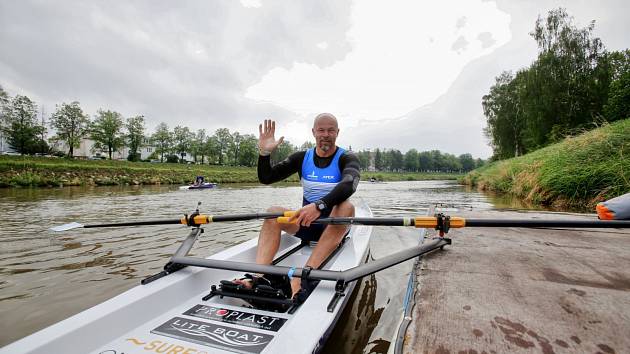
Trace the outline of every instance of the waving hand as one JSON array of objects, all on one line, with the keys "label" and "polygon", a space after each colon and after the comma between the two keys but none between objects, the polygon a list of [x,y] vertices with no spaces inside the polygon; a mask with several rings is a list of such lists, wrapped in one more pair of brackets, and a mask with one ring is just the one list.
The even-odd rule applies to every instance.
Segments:
[{"label": "waving hand", "polygon": [[259,125],[259,140],[258,144],[260,151],[261,155],[268,155],[276,149],[283,141],[284,137],[282,135],[276,142],[275,135],[275,121],[271,120],[265,120],[264,123]]}]

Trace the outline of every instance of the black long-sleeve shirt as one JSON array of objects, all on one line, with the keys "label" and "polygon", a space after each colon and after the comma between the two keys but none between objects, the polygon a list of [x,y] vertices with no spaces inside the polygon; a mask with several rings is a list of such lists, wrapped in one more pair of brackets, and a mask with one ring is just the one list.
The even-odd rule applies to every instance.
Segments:
[{"label": "black long-sleeve shirt", "polygon": [[[321,199],[330,209],[347,199],[356,191],[360,178],[360,164],[359,160],[355,154],[349,151],[345,151],[339,158],[339,169],[342,175],[342,179],[334,188],[331,192]],[[259,181],[264,184],[269,184],[283,180],[297,172],[301,179],[303,160],[307,151],[300,151],[291,155],[286,159],[273,166],[271,164],[270,156],[259,156],[258,165],[257,169]],[[321,157],[314,153],[314,163],[319,168],[326,168],[332,162],[335,153],[328,157]]]}]

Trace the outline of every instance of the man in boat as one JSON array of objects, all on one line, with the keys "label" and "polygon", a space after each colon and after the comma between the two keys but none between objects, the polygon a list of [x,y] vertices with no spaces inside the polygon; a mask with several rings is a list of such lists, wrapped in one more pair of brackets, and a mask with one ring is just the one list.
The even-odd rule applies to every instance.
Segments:
[{"label": "man in boat", "polygon": [[193,186],[201,186],[204,182],[204,177],[202,176],[197,176],[195,182],[194,180]]},{"label": "man in boat", "polygon": [[[278,250],[282,231],[296,236],[304,241],[318,241],[305,265],[316,270],[338,246],[347,230],[347,225],[326,225],[312,224],[316,219],[324,217],[354,217],[354,207],[348,199],[356,190],[360,177],[360,163],[355,154],[335,145],[339,130],[336,117],[329,113],[322,113],[315,118],[312,130],[316,143],[314,148],[294,153],[284,160],[272,166],[270,158],[271,153],[282,143],[283,137],[275,140],[275,122],[267,119],[259,127],[259,144],[258,177],[261,183],[269,184],[283,180],[295,173],[299,174],[303,190],[302,206],[291,219],[295,223],[281,224],[274,219],[268,219],[264,221],[259,237],[256,260],[257,264],[271,264]],[[267,283],[266,279],[254,276],[249,279],[235,280],[235,283],[250,287],[262,282]],[[290,283],[292,292],[291,296],[295,296],[301,289],[301,278],[292,278]],[[268,212],[280,212],[292,209],[276,206],[269,208]]]}]

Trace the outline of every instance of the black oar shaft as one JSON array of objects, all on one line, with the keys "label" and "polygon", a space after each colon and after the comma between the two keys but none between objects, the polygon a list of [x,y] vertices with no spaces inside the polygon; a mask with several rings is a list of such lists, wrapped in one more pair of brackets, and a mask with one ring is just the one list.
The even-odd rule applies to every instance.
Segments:
[{"label": "black oar shaft", "polygon": [[524,220],[512,219],[495,220],[473,219],[466,219],[466,227],[547,227],[581,228],[630,228],[630,220],[610,220],[606,221],[592,220]]},{"label": "black oar shaft", "polygon": [[226,215],[222,215],[212,216],[212,222],[242,221],[257,219],[261,219],[276,218],[284,215],[284,212],[278,212],[276,213],[258,213],[244,214]]},{"label": "black oar shaft", "polygon": [[172,224],[180,224],[182,220],[178,219],[168,219],[166,220],[149,220],[143,221],[127,222],[115,223],[95,224],[91,224],[85,225],[82,227],[86,228],[109,227],[133,226],[159,225]]},{"label": "black oar shaft", "polygon": [[[578,228],[630,228],[630,220],[608,220],[604,221],[598,220],[533,220],[511,219],[466,219],[459,217],[452,217],[449,222],[450,228],[471,227],[551,227]],[[437,218],[433,217],[399,218],[379,218],[341,217],[330,217],[316,220],[312,223],[320,224],[341,225],[369,225],[392,226],[412,226],[430,228],[438,226]],[[445,218],[442,222],[446,222]]]},{"label": "black oar shaft", "polygon": [[[277,212],[273,213],[252,213],[244,214],[222,215],[218,215],[214,216],[210,215],[198,215],[193,218],[197,224],[205,224],[213,222],[243,221],[247,220],[275,218],[286,215],[284,212]],[[83,225],[84,228],[111,227],[132,226],[162,225],[173,224],[187,224],[187,219],[183,218],[179,219],[150,220],[114,223],[94,224]]]},{"label": "black oar shaft", "polygon": [[313,223],[320,224],[343,225],[353,224],[362,225],[394,226],[414,226],[413,218],[372,218],[350,217],[331,217],[329,218],[322,218],[314,221]]}]

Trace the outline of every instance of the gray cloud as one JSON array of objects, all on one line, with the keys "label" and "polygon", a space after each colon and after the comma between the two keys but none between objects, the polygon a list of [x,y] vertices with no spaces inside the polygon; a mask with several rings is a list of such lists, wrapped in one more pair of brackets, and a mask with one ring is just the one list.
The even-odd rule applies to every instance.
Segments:
[{"label": "gray cloud", "polygon": [[457,30],[461,29],[465,27],[467,23],[467,17],[465,16],[461,16],[463,17],[458,18],[456,22],[456,28]]},{"label": "gray cloud", "polygon": [[[121,2],[57,2],[22,1],[0,3],[0,81],[11,94],[27,94],[53,111],[54,104],[78,100],[89,114],[100,108],[115,109],[127,115],[145,114],[153,126],[163,120],[171,125],[186,124],[193,128],[213,129],[261,119],[263,112],[281,117],[292,117],[293,113],[269,104],[253,102],[243,98],[245,90],[274,67],[290,67],[295,62],[305,62],[324,67],[344,58],[351,48],[345,37],[349,24],[350,4],[333,1],[325,2],[269,2],[258,8],[243,8],[238,1],[212,2],[198,2],[191,6],[169,1]],[[321,41],[329,43],[325,52],[315,46]]]},{"label": "gray cloud", "polygon": [[465,51],[468,45],[468,41],[463,37],[465,36],[459,36],[453,43],[450,49],[458,53]]},{"label": "gray cloud", "polygon": [[477,38],[481,43],[482,44],[482,48],[488,48],[495,44],[496,40],[493,38],[492,33],[488,32],[483,32],[478,34]]}]

